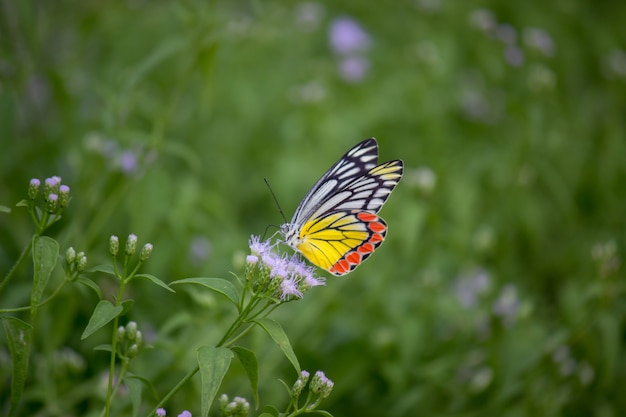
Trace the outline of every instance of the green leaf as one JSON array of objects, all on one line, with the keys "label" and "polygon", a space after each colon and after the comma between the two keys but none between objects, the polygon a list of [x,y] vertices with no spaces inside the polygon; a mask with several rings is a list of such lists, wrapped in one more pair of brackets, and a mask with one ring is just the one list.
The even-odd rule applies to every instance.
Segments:
[{"label": "green leaf", "polygon": [[297,373],[300,373],[301,369],[297,358],[292,348],[287,336],[282,327],[279,323],[269,318],[265,318],[254,321],[261,326],[279,346],[280,348],[294,367]]},{"label": "green leaf", "polygon": [[239,294],[235,286],[230,281],[219,278],[188,278],[186,279],[178,280],[170,283],[170,285],[181,284],[196,284],[201,285],[213,291],[225,296],[237,307],[239,303]]},{"label": "green leaf", "polygon": [[115,318],[120,315],[124,308],[120,305],[116,306],[106,300],[101,300],[97,305],[92,316],[91,317],[88,324],[81,337],[81,341],[85,339],[107,324]]},{"label": "green leaf", "polygon": [[110,264],[105,264],[101,265],[98,265],[88,269],[84,272],[88,273],[99,272],[115,276],[115,271],[112,265]]},{"label": "green leaf", "polygon": [[317,414],[328,417],[332,417],[334,416],[330,413],[324,410],[314,410],[309,413],[313,414]]},{"label": "green leaf", "polygon": [[102,294],[100,288],[95,282],[88,278],[81,276],[79,276],[76,281],[76,282],[86,286],[94,291],[100,300],[102,298]]},{"label": "green leaf", "polygon": [[112,348],[112,345],[110,344],[102,344],[93,348],[94,350],[99,351],[104,351],[111,352]]},{"label": "green leaf", "polygon": [[128,314],[132,308],[132,307],[134,304],[134,300],[130,299],[126,300],[125,300],[120,303],[123,309],[121,313],[118,315],[122,316]]},{"label": "green leaf", "polygon": [[29,201],[24,199],[20,201],[16,204],[16,207],[29,207]]},{"label": "green leaf", "polygon": [[57,262],[59,250],[59,244],[53,239],[46,236],[35,237],[32,248],[34,269],[34,278],[30,301],[32,310],[32,314],[36,314],[37,305],[40,301],[47,285],[52,272]]},{"label": "green leaf", "polygon": [[278,410],[278,409],[273,406],[269,405],[263,407],[262,412],[259,417],[278,417],[280,414]]},{"label": "green leaf", "polygon": [[151,394],[154,399],[158,399],[159,398],[158,394],[151,381],[147,378],[136,375],[133,374],[129,372],[127,375],[125,380],[128,381],[129,379],[133,379],[139,381],[146,387],[149,389]]},{"label": "green leaf", "polygon": [[0,206],[0,212],[9,213],[11,212],[11,209],[8,207],[1,205]]},{"label": "green leaf", "polygon": [[6,335],[13,366],[11,385],[11,399],[9,416],[13,416],[16,414],[19,402],[21,398],[27,375],[31,342],[31,334],[32,326],[25,322],[14,317],[4,316],[2,320]]},{"label": "green leaf", "polygon": [[164,282],[156,277],[152,275],[148,274],[138,274],[133,277],[135,278],[146,279],[163,288],[171,292],[175,293],[175,291]]},{"label": "green leaf", "polygon": [[255,354],[253,351],[243,347],[237,346],[230,348],[236,355],[240,362],[243,366],[249,379],[256,407],[254,408],[258,408],[259,401],[258,394],[258,362]]},{"label": "green leaf", "polygon": [[140,380],[131,378],[125,378],[124,383],[128,390],[132,408],[132,416],[137,416],[138,414],[139,408],[141,404],[142,388],[142,384]]},{"label": "green leaf", "polygon": [[222,381],[230,365],[233,355],[230,349],[219,347],[211,347],[205,346],[199,348],[197,357],[200,371],[202,387],[201,388],[202,416],[207,417],[213,401],[216,396]]}]

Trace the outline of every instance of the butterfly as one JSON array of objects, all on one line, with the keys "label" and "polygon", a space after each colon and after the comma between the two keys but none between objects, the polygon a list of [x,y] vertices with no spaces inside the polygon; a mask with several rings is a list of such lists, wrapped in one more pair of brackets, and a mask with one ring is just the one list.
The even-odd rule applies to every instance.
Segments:
[{"label": "butterfly", "polygon": [[291,221],[282,225],[283,242],[302,254],[313,264],[338,276],[344,275],[352,271],[373,253],[382,243],[386,235],[387,225],[377,214],[403,175],[403,160],[393,160],[378,165],[378,145],[374,137],[358,143],[337,161],[313,186],[298,205]]}]

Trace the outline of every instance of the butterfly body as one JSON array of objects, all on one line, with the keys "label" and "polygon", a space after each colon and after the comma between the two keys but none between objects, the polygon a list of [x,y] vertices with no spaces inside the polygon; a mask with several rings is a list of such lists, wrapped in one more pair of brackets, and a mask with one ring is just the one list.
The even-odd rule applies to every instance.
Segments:
[{"label": "butterfly body", "polygon": [[305,196],[297,208],[291,221],[281,226],[284,242],[304,255],[310,262],[336,275],[346,275],[371,255],[384,240],[387,228],[386,224],[377,214],[402,176],[403,164],[401,160],[391,161],[378,165],[378,146],[374,137],[358,143],[342,157],[322,176]]}]

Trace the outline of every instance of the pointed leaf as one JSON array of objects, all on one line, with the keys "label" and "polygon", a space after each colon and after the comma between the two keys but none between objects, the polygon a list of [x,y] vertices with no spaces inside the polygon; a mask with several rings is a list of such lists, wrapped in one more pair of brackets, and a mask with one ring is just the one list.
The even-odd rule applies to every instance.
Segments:
[{"label": "pointed leaf", "polygon": [[230,281],[219,278],[189,278],[185,279],[179,280],[170,283],[170,285],[181,284],[196,284],[201,285],[211,290],[227,297],[234,305],[238,306],[239,298],[239,294],[235,286]]},{"label": "pointed leaf", "polygon": [[16,204],[16,207],[29,207],[29,201],[25,199],[24,199],[20,201]]},{"label": "pointed leaf", "polygon": [[94,350],[99,351],[104,351],[111,352],[112,348],[112,345],[110,344],[102,344],[93,348]]},{"label": "pointed leaf", "polygon": [[0,206],[0,212],[9,213],[11,212],[11,209],[8,207],[1,205]]},{"label": "pointed leaf", "polygon": [[88,324],[81,337],[81,341],[88,337],[107,324],[120,314],[124,310],[121,305],[116,306],[106,300],[101,300],[97,305],[92,316],[91,317]]},{"label": "pointed leaf", "polygon": [[292,364],[297,372],[300,373],[301,369],[297,358],[292,348],[287,336],[282,327],[278,322],[268,318],[259,319],[254,321],[261,326],[279,346],[288,359]]},{"label": "pointed leaf", "polygon": [[197,357],[200,371],[202,385],[201,387],[202,417],[207,417],[213,401],[216,396],[224,376],[228,370],[233,354],[230,349],[219,347],[210,347],[206,346],[199,348]]},{"label": "pointed leaf", "polygon": [[240,362],[243,366],[249,379],[255,403],[255,409],[258,408],[259,401],[258,396],[258,362],[255,353],[251,350],[239,346],[235,346],[230,349],[236,354],[236,355]]},{"label": "pointed leaf", "polygon": [[102,298],[102,294],[100,288],[95,282],[88,278],[81,276],[79,276],[76,281],[76,282],[86,286],[94,291],[100,300]]},{"label": "pointed leaf", "polygon": [[13,366],[11,382],[11,398],[9,416],[15,416],[18,405],[22,395],[25,382],[27,376],[29,357],[31,342],[31,334],[32,326],[25,322],[14,317],[4,316],[2,320],[6,335]]},{"label": "pointed leaf", "polygon": [[99,272],[115,276],[115,271],[112,265],[110,264],[104,264],[102,265],[98,265],[88,269],[84,272],[90,273],[97,272]]},{"label": "pointed leaf", "polygon": [[34,239],[32,251],[33,256],[34,274],[34,278],[31,296],[31,307],[34,315],[37,309],[37,305],[40,301],[47,285],[52,272],[57,262],[59,250],[59,244],[53,239],[46,236],[41,236]]},{"label": "pointed leaf", "polygon": [[171,292],[175,293],[175,291],[166,284],[166,283],[154,276],[149,274],[138,274],[133,277],[136,278],[146,279],[163,288]]}]

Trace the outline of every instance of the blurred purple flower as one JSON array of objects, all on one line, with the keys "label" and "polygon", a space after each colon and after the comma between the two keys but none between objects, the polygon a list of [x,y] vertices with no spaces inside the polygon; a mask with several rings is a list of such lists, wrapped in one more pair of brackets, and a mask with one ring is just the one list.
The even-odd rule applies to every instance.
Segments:
[{"label": "blurred purple flower", "polygon": [[469,18],[470,24],[474,27],[484,32],[489,32],[495,28],[497,24],[497,22],[493,12],[487,9],[476,9],[470,13]]},{"label": "blurred purple flower", "polygon": [[325,13],[324,6],[316,2],[304,2],[296,6],[295,12],[297,25],[300,30],[308,32],[312,31],[318,28],[319,24]]},{"label": "blurred purple flower", "polygon": [[522,50],[516,46],[507,46],[504,53],[506,62],[511,66],[518,67],[522,65],[524,61],[524,54]]},{"label": "blurred purple flower", "polygon": [[134,174],[137,171],[138,167],[137,157],[134,152],[127,150],[122,152],[119,156],[119,165],[121,169],[125,174],[130,175]]},{"label": "blurred purple flower", "polygon": [[370,62],[367,58],[359,56],[348,56],[341,59],[339,63],[339,72],[341,77],[346,81],[352,83],[356,83],[362,81],[368,73],[370,65]]},{"label": "blurred purple flower", "polygon": [[527,46],[535,49],[541,52],[544,56],[548,57],[552,57],[556,50],[556,46],[551,36],[546,30],[538,28],[525,28],[523,32],[523,38],[524,42]]},{"label": "blurred purple flower", "polygon": [[330,36],[330,44],[335,53],[342,55],[345,55],[363,51],[368,49],[371,42],[369,36],[355,20],[347,17],[342,17],[334,20],[331,24],[329,36]]},{"label": "blurred purple flower", "polygon": [[513,284],[508,284],[503,287],[493,305],[492,309],[494,314],[502,319],[503,323],[506,327],[511,327],[517,319],[520,308],[520,301],[518,297],[516,288]]},{"label": "blurred purple flower", "polygon": [[513,45],[517,40],[517,31],[512,25],[508,24],[499,24],[495,29],[494,34],[495,38],[505,44],[509,45]]},{"label": "blurred purple flower", "polygon": [[454,291],[461,305],[465,308],[471,308],[476,306],[480,295],[488,291],[490,284],[490,278],[486,271],[479,269],[468,274],[460,276],[456,281],[454,285]]},{"label": "blurred purple flower", "polygon": [[202,263],[207,260],[211,252],[212,247],[209,239],[203,236],[198,235],[193,238],[190,243],[188,255],[190,260],[193,264],[198,265]]}]

